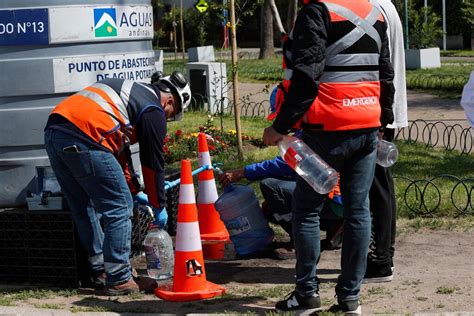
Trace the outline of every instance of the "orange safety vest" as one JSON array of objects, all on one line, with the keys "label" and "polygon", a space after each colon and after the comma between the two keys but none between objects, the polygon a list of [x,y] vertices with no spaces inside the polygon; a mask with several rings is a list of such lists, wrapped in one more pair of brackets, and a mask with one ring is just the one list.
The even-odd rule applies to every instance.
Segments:
[{"label": "orange safety vest", "polygon": [[[93,140],[115,153],[120,153],[128,144],[136,142],[135,132],[133,127],[142,112],[151,106],[161,108],[160,104],[160,100],[152,88],[148,85],[120,79],[107,79],[84,89],[64,100],[55,107],[51,113],[55,113],[64,117],[72,123]],[[131,97],[133,91],[134,96]]]},{"label": "orange safety vest", "polygon": [[281,110],[281,106],[285,100],[288,92],[291,81],[286,79],[285,79],[280,83],[278,84],[277,89],[275,100],[275,111],[271,113],[267,116],[267,120],[271,121],[274,120],[280,111]]},{"label": "orange safety vest", "polygon": [[[373,26],[379,22],[385,22],[380,9],[366,0],[320,0],[326,7],[330,15],[331,30],[330,39],[332,44],[326,47],[325,68],[319,79],[319,85],[318,94],[310,108],[303,117],[301,121],[301,127],[329,131],[352,130],[379,127],[381,110],[379,99],[380,95],[380,86],[378,65],[381,46],[381,33]],[[356,53],[349,53],[356,42],[360,50]],[[365,67],[369,68],[377,65],[377,70],[356,70]],[[352,23],[352,29],[347,30],[347,23]],[[360,47],[364,47],[362,52]]]}]

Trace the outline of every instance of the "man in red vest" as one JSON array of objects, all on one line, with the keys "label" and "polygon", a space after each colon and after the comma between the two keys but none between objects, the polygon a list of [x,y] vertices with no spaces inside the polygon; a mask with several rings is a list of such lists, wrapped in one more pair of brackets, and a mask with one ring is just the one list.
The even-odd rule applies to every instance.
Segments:
[{"label": "man in red vest", "polygon": [[137,194],[140,188],[131,166],[130,145],[138,142],[140,146],[140,159],[145,187],[149,203],[153,208],[157,225],[162,226],[166,225],[167,216],[164,188],[164,161],[163,144],[168,120],[178,120],[182,117],[183,111],[190,103],[191,94],[188,82],[181,73],[175,72],[170,76],[163,77],[159,72],[153,76],[151,84],[147,84],[120,79],[107,79],[96,83],[65,99],[55,107],[49,117],[45,130],[45,146],[53,169],[63,192],[66,198],[82,244],[86,250],[97,283],[105,282],[106,294],[111,295],[127,294],[139,290],[138,286],[132,277],[132,271],[129,258],[131,247],[131,219],[133,208],[132,194]]},{"label": "man in red vest", "polygon": [[[344,206],[344,229],[341,264],[341,274],[336,285],[337,309],[347,314],[362,314],[359,299],[361,285],[366,269],[370,233],[369,190],[374,176],[378,130],[393,121],[392,107],[394,90],[392,69],[386,32],[386,25],[380,9],[366,0],[307,0],[299,14],[293,32],[292,65],[293,71],[288,93],[279,113],[271,126],[265,129],[263,139],[267,145],[276,145],[296,123],[303,129],[303,141],[340,173],[340,185]],[[296,253],[296,289],[275,306],[278,311],[310,312],[321,310],[316,265],[320,252],[320,238],[319,215],[327,196],[316,193],[302,178],[298,177],[295,191],[292,221],[293,237]]]}]

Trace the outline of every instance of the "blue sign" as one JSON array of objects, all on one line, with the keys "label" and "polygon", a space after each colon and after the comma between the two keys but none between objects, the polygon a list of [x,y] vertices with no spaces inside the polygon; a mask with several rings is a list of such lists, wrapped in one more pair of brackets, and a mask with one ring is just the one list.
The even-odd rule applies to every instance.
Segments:
[{"label": "blue sign", "polygon": [[48,9],[23,9],[19,10],[0,10],[0,45],[32,45],[49,44],[49,30]]}]

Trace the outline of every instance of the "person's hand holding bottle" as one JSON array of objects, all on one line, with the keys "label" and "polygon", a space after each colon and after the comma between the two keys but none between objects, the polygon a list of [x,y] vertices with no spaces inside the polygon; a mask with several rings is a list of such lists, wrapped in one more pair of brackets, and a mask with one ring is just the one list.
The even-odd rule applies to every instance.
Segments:
[{"label": "person's hand holding bottle", "polygon": [[155,220],[154,218],[153,224],[157,226],[162,229],[165,229],[167,224],[168,219],[168,215],[167,211],[165,207],[159,208],[153,208],[152,206],[152,208],[154,215]]},{"label": "person's hand holding bottle", "polygon": [[165,228],[167,223],[168,218],[168,214],[166,209],[165,207],[157,208],[151,206],[148,201],[148,195],[143,192],[138,192],[134,197],[134,201],[135,207],[139,207],[139,205],[147,206],[151,208],[153,212],[154,219],[153,224],[159,227],[160,228]]}]

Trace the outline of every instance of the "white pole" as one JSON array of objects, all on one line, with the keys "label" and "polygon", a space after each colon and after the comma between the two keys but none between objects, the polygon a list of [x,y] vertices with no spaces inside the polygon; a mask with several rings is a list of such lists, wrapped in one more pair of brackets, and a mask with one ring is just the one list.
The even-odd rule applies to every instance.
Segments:
[{"label": "white pole", "polygon": [[443,50],[444,50],[448,49],[446,47],[446,5],[445,0],[442,0],[442,6],[443,24]]}]

